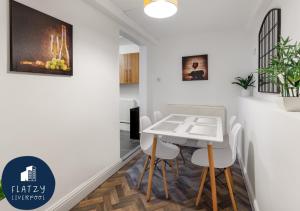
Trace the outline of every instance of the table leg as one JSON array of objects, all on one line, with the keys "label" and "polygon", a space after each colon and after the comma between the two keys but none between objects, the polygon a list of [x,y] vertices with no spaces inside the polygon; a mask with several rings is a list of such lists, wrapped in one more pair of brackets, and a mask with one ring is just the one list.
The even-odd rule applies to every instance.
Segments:
[{"label": "table leg", "polygon": [[149,202],[151,198],[152,184],[153,175],[154,171],[156,156],[156,150],[157,140],[157,136],[154,136],[153,140],[152,149],[151,159],[150,166],[149,174],[148,179],[147,197],[147,199],[148,203]]},{"label": "table leg", "polygon": [[217,197],[216,183],[215,176],[214,159],[213,150],[213,146],[212,144],[208,144],[208,153],[209,167],[210,179],[211,187],[212,197],[213,211],[217,211],[218,210]]}]

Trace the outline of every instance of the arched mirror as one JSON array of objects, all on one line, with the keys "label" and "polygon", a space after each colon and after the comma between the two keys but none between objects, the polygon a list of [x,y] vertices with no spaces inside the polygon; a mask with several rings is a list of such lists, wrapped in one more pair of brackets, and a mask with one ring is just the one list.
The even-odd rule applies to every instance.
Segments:
[{"label": "arched mirror", "polygon": [[[259,32],[259,56],[258,60],[259,64],[259,68],[264,68],[268,67],[273,57],[277,54],[276,45],[280,41],[281,33],[281,9],[271,9],[267,14],[264,19]],[[279,87],[273,84],[269,78],[267,74],[259,74],[258,79],[258,91],[266,93],[279,93]]]}]

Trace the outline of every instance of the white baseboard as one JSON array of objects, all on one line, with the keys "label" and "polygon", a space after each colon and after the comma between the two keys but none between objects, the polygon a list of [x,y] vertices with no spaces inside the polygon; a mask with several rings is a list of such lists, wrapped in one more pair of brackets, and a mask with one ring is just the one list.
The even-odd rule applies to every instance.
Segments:
[{"label": "white baseboard", "polygon": [[250,201],[253,211],[260,211],[257,200],[256,199],[251,183],[248,175],[247,170],[243,161],[240,153],[238,151],[238,160],[240,164],[242,171],[242,173],[246,183],[246,187]]},{"label": "white baseboard", "polygon": [[142,151],[138,150],[125,160],[124,161],[120,159],[119,161],[113,164],[109,167],[101,171],[94,176],[92,177],[88,180],[80,185],[71,192],[61,199],[45,210],[48,211],[64,211],[69,210],[72,208],[100,185],[103,183],[120,169],[126,164],[134,157]]}]

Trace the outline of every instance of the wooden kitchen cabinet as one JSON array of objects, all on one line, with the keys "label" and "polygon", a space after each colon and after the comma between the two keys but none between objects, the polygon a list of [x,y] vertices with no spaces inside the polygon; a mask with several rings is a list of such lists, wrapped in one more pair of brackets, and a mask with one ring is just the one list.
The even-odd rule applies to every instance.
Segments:
[{"label": "wooden kitchen cabinet", "polygon": [[138,84],[139,82],[139,53],[131,53],[129,54],[121,54],[120,57],[120,84]]}]

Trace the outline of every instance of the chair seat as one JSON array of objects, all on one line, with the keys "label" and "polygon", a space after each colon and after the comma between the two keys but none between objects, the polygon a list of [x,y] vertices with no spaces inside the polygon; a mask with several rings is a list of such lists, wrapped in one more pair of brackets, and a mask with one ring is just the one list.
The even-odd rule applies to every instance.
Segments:
[{"label": "chair seat", "polygon": [[[214,149],[214,160],[215,168],[226,168],[231,166],[232,164],[232,153],[230,147],[223,149]],[[208,157],[208,153],[207,149],[199,149],[195,151],[192,156],[191,161],[193,164],[204,167],[209,167]]]},{"label": "chair seat", "polygon": [[[224,149],[229,147],[229,136],[227,135],[226,134],[223,138],[223,142],[221,143],[214,143],[213,145],[214,149]],[[197,147],[202,148],[207,148],[207,143],[205,142],[198,142],[197,145]]]},{"label": "chair seat", "polygon": [[164,136],[160,136],[159,139],[160,140],[163,142],[168,143],[179,145],[183,145],[187,143],[187,139],[174,137]]},{"label": "chair seat", "polygon": [[[162,159],[165,160],[172,160],[176,158],[179,154],[180,150],[176,145],[168,143],[165,143],[159,140],[158,139],[156,150],[156,158]],[[152,152],[152,146],[145,150],[144,149],[144,153],[151,156]]]}]

